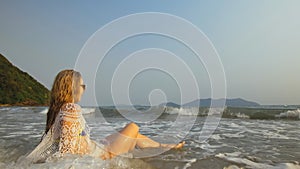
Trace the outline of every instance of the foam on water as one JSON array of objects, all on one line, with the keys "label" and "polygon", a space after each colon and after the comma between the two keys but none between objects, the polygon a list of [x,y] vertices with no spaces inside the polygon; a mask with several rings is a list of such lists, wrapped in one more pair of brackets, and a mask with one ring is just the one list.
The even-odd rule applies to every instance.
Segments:
[{"label": "foam on water", "polygon": [[236,114],[236,117],[244,119],[249,119],[250,117],[249,116],[239,112],[239,113]]},{"label": "foam on water", "polygon": [[240,133],[236,133],[232,134],[230,133],[226,133],[228,134],[223,134],[221,135],[229,138],[241,138],[246,137]]},{"label": "foam on water", "polygon": [[[119,158],[108,161],[86,157],[70,156],[64,159],[53,159],[41,164],[29,164],[27,168],[124,168],[145,168],[154,166],[159,169],[162,168],[185,168],[189,169],[208,168],[211,166],[217,166],[216,168],[230,167],[261,168],[267,168],[276,169],[283,168],[292,169],[299,168],[300,150],[300,126],[299,121],[277,120],[224,119],[222,119],[219,123],[209,122],[210,125],[219,125],[211,137],[204,141],[199,141],[199,133],[208,131],[203,131],[203,127],[206,117],[202,117],[198,116],[196,121],[189,133],[184,139],[187,143],[183,149],[178,151],[172,150],[156,156],[143,159],[133,159]],[[38,143],[43,133],[45,122],[45,114],[40,112],[46,112],[46,107],[39,107],[35,108],[15,108],[0,110],[0,168],[26,168],[26,166],[20,166],[20,160],[34,148]],[[119,115],[114,115],[112,111],[107,111],[109,114],[109,119],[104,120],[94,108],[84,108],[88,113],[84,115],[90,127],[92,139],[98,141],[115,131],[119,130],[127,124],[128,120]],[[141,132],[154,139],[159,135],[170,128],[175,123],[176,117],[174,113],[193,114],[195,110],[187,108],[180,109],[169,109],[173,114],[167,114],[156,120],[146,123],[139,123]],[[177,133],[186,127],[191,121],[184,121],[176,123],[179,127],[163,136],[161,142],[170,142],[183,137]],[[207,130],[214,129],[207,126]]]},{"label": "foam on water", "polygon": [[42,168],[55,169],[59,169],[63,168],[70,169],[80,169],[84,168],[97,169],[101,168],[106,169],[125,169],[132,168],[136,169],[140,168],[147,169],[154,169],[151,165],[139,159],[133,159],[121,157],[117,157],[110,160],[102,160],[98,158],[94,158],[87,156],[67,155],[62,158],[58,158],[54,157],[50,158],[44,163],[33,164],[29,163],[26,161],[24,156],[20,157],[17,162],[12,162],[8,164],[0,163],[0,168],[5,169],[38,169]]},{"label": "foam on water", "polygon": [[[86,114],[95,113],[96,109],[97,108],[82,108],[82,114]],[[48,108],[46,108],[38,113],[42,114],[47,114],[48,110]]]},{"label": "foam on water", "polygon": [[97,108],[82,108],[82,114],[88,114],[95,113],[96,109]]},{"label": "foam on water", "polygon": [[289,110],[285,112],[278,114],[280,115],[275,115],[275,117],[280,118],[296,118],[300,119],[300,109],[296,109],[298,110]]},{"label": "foam on water", "polygon": [[258,168],[265,169],[273,167],[271,165],[258,163],[252,161],[244,158],[241,158],[233,154],[233,155],[228,154],[224,154],[220,153],[221,154],[217,154],[216,157],[228,160],[229,161],[240,164],[243,164],[251,168]]},{"label": "foam on water", "polygon": [[219,140],[223,139],[224,138],[219,135],[221,134],[213,134],[210,138],[210,139]]},{"label": "foam on water", "polygon": [[1,112],[8,111],[12,108],[10,107],[0,107],[0,110]]},{"label": "foam on water", "polygon": [[45,109],[38,113],[43,114],[47,114],[48,110],[48,108],[45,108]]},{"label": "foam on water", "polygon": [[[299,162],[291,163],[282,163],[274,165],[265,164],[257,162],[252,161],[251,158],[252,157],[249,157],[250,159],[244,158],[242,158],[238,157],[242,154],[239,152],[236,152],[232,153],[222,153],[215,155],[216,157],[230,161],[246,167],[246,168],[263,169],[300,169],[300,167]],[[230,167],[234,168],[238,168],[238,169],[240,168],[234,165],[233,165]],[[228,169],[230,168],[228,167],[227,167]]]},{"label": "foam on water", "polygon": [[199,108],[191,107],[193,108],[185,108],[179,107],[181,108],[167,108],[169,109],[165,112],[168,114],[176,114],[185,115],[190,116],[188,115],[197,116],[199,112]]}]

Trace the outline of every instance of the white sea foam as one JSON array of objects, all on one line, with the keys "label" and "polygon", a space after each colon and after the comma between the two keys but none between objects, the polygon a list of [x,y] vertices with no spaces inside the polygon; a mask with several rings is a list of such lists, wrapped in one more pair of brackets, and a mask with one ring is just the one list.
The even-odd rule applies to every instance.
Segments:
[{"label": "white sea foam", "polygon": [[238,152],[234,152],[236,153],[220,153],[216,155],[215,156],[222,159],[225,159],[232,162],[246,165],[251,168],[254,168],[265,169],[273,167],[272,165],[265,164],[254,162],[248,159],[244,158],[240,158],[239,155],[242,153]]},{"label": "white sea foam", "polygon": [[239,112],[239,113],[236,114],[237,119],[238,118],[249,119],[250,117],[249,116]]},{"label": "white sea foam", "polygon": [[223,110],[224,109],[218,108],[210,108],[208,112],[199,112],[199,108],[197,107],[184,107],[176,108],[170,107],[166,107],[166,113],[169,114],[178,114],[183,115],[190,116],[205,115],[203,116],[212,115],[216,115],[218,116],[222,114]]},{"label": "white sea foam", "polygon": [[[176,164],[180,168],[185,168],[194,169],[198,168],[212,159],[219,158],[223,159],[214,162],[228,166],[233,165],[246,168],[295,169],[300,169],[299,162],[299,144],[300,136],[299,129],[300,125],[298,121],[290,120],[264,120],[232,119],[222,119],[215,132],[204,142],[199,142],[199,132],[202,131],[205,118],[199,117],[193,127],[185,138],[186,145],[181,151],[171,151],[161,155],[150,158],[144,161],[160,166],[156,168],[176,168]],[[0,120],[1,124],[0,131],[1,136],[0,141],[0,168],[20,168],[16,160],[20,157],[30,152],[39,141],[44,130],[45,122],[46,107],[34,108],[30,111],[20,108],[8,111],[0,112]],[[27,168],[103,168],[110,164],[116,168],[139,168],[144,168],[142,163],[131,160],[121,159],[107,163],[84,157],[82,158],[73,157],[73,158],[31,165]],[[90,127],[92,139],[98,142],[103,138],[125,126],[129,121],[119,116],[110,116],[105,123],[101,121],[102,117],[98,116],[97,111],[93,113],[94,109],[83,107],[88,112],[92,115],[84,115]],[[156,136],[168,129],[175,123],[174,115],[167,115],[150,123],[140,123],[139,125],[142,133],[156,140]],[[173,137],[180,138],[177,134],[185,127],[184,125],[190,121],[185,120],[177,123],[179,127],[167,133],[170,137],[163,136],[162,143],[169,143]],[[181,111],[193,111],[189,108],[177,109],[168,107],[167,111],[172,111],[177,114]],[[170,158],[160,158],[166,154]],[[188,118],[191,116],[183,116],[183,118]],[[215,122],[210,121],[209,126]],[[203,136],[207,132],[204,129]],[[232,151],[234,153],[224,153]],[[45,113],[36,113],[40,111]]]},{"label": "white sea foam", "polygon": [[45,108],[45,109],[38,113],[43,114],[47,114],[48,110],[48,108]]},{"label": "white sea foam", "polygon": [[182,168],[185,169],[189,168],[193,165],[191,164],[194,163],[198,160],[195,158],[194,158],[190,160],[185,164],[186,165]]},{"label": "white sea foam", "polygon": [[284,163],[277,165],[271,168],[272,169],[300,169],[300,165],[299,164],[289,163]]},{"label": "white sea foam", "polygon": [[219,140],[224,139],[218,134],[213,134],[210,138],[215,140]]},{"label": "white sea foam", "polygon": [[11,107],[0,107],[0,111],[7,111],[11,109]]},{"label": "white sea foam", "polygon": [[90,114],[95,112],[96,110],[96,108],[82,108],[82,114]]},{"label": "white sea foam", "polygon": [[169,109],[165,112],[169,114],[173,114],[188,115],[198,115],[199,110],[200,109],[195,107],[191,108],[184,108],[180,107],[182,108],[167,108]]},{"label": "white sea foam", "polygon": [[268,138],[281,139],[286,139],[286,140],[290,139],[290,138],[284,135],[279,134],[274,132],[269,131],[265,131],[264,130],[263,135]]},{"label": "white sea foam", "polygon": [[298,110],[289,110],[285,112],[281,113],[280,114],[275,116],[275,117],[280,118],[296,118],[300,119],[300,109],[296,109]]},{"label": "white sea foam", "polygon": [[274,166],[269,164],[265,164],[257,162],[252,161],[246,158],[242,158],[240,157],[242,153],[238,152],[235,152],[231,153],[220,153],[216,155],[215,156],[219,158],[227,160],[235,163],[242,164],[246,165],[247,167],[245,168],[249,168],[266,169],[300,169],[300,166],[298,162],[292,163],[281,163]]},{"label": "white sea foam", "polygon": [[72,169],[87,168],[96,169],[100,168],[107,169],[121,169],[134,168],[152,169],[153,167],[149,164],[139,159],[134,159],[119,157],[114,158],[110,160],[102,160],[99,158],[94,158],[87,156],[70,155],[66,155],[62,158],[55,158],[55,157],[47,159],[45,163],[31,164],[24,160],[24,157],[19,158],[18,162],[16,163],[12,163],[4,165],[3,166],[0,162],[0,166],[1,168],[10,169],[16,169],[21,168],[32,169],[47,168],[51,169],[64,168]]},{"label": "white sea foam", "polygon": [[240,133],[231,133],[233,134],[229,133],[225,133],[221,135],[224,136],[228,138],[242,138],[246,136],[241,134],[243,132],[238,132]]},{"label": "white sea foam", "polygon": [[[87,114],[94,113],[96,109],[97,108],[82,108],[82,114]],[[38,113],[43,114],[47,114],[48,110],[48,108],[46,108],[40,112]]]}]

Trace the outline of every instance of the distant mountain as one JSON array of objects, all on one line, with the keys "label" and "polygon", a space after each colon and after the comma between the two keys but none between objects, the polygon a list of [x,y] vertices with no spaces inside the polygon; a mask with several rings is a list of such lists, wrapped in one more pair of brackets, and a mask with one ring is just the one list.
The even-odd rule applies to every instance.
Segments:
[{"label": "distant mountain", "polygon": [[24,105],[28,106],[41,105],[47,105],[49,100],[49,90],[28,74],[22,71],[7,60],[4,56],[0,54],[0,105],[20,105],[20,106]]},{"label": "distant mountain", "polygon": [[223,104],[225,100],[225,106],[230,107],[257,107],[261,105],[255,102],[245,100],[240,98],[230,99],[215,99],[213,100],[210,98],[206,99],[200,99],[187,103],[182,106],[187,107],[193,107],[197,106],[204,107],[210,107],[212,101],[216,107],[221,106],[222,106],[222,102]]},{"label": "distant mountain", "polygon": [[171,102],[166,102],[168,103],[163,103],[159,105],[162,106],[164,105],[168,107],[180,108],[181,106],[175,103]]},{"label": "distant mountain", "polygon": [[231,107],[257,107],[261,105],[257,103],[252,101],[248,101],[240,98],[235,98],[237,99],[227,99],[226,102],[226,106]]}]

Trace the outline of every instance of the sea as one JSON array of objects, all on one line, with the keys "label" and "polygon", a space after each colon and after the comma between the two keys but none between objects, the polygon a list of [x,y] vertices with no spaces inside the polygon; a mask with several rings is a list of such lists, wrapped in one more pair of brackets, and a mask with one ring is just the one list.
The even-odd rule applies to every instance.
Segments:
[{"label": "sea", "polygon": [[[32,164],[24,163],[26,155],[32,151],[39,142],[43,133],[45,126],[47,107],[0,107],[0,169],[23,168],[66,168],[71,169],[80,168],[105,168],[162,169],[234,169],[242,168],[273,169],[300,169],[300,109],[279,110],[274,108],[276,118],[269,119],[257,119],[249,118],[249,112],[264,112],[264,108],[252,110],[250,109],[239,109],[235,116],[224,118],[217,108],[206,115],[199,113],[199,108],[179,108],[167,107],[154,109],[147,107],[140,107],[135,111],[131,109],[110,107],[101,108],[95,107],[83,107],[82,112],[89,126],[91,138],[98,142],[100,140],[125,126],[129,122],[134,121],[139,125],[141,133],[148,136],[153,139],[165,143],[174,143],[185,140],[185,145],[182,149],[160,150],[156,148],[142,149],[137,149],[125,156],[121,156],[108,160],[102,160],[87,156],[67,155],[62,158],[53,158],[47,159],[45,163]],[[292,119],[282,117],[292,115],[296,117]]]}]

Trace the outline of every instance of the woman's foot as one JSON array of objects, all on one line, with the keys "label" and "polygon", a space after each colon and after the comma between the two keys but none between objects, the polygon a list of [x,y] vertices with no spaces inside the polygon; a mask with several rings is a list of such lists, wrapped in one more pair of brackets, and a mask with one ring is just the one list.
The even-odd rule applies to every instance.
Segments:
[{"label": "woman's foot", "polygon": [[176,149],[180,149],[184,146],[185,142],[186,141],[183,141],[177,144],[161,144],[161,147],[165,148]]}]

